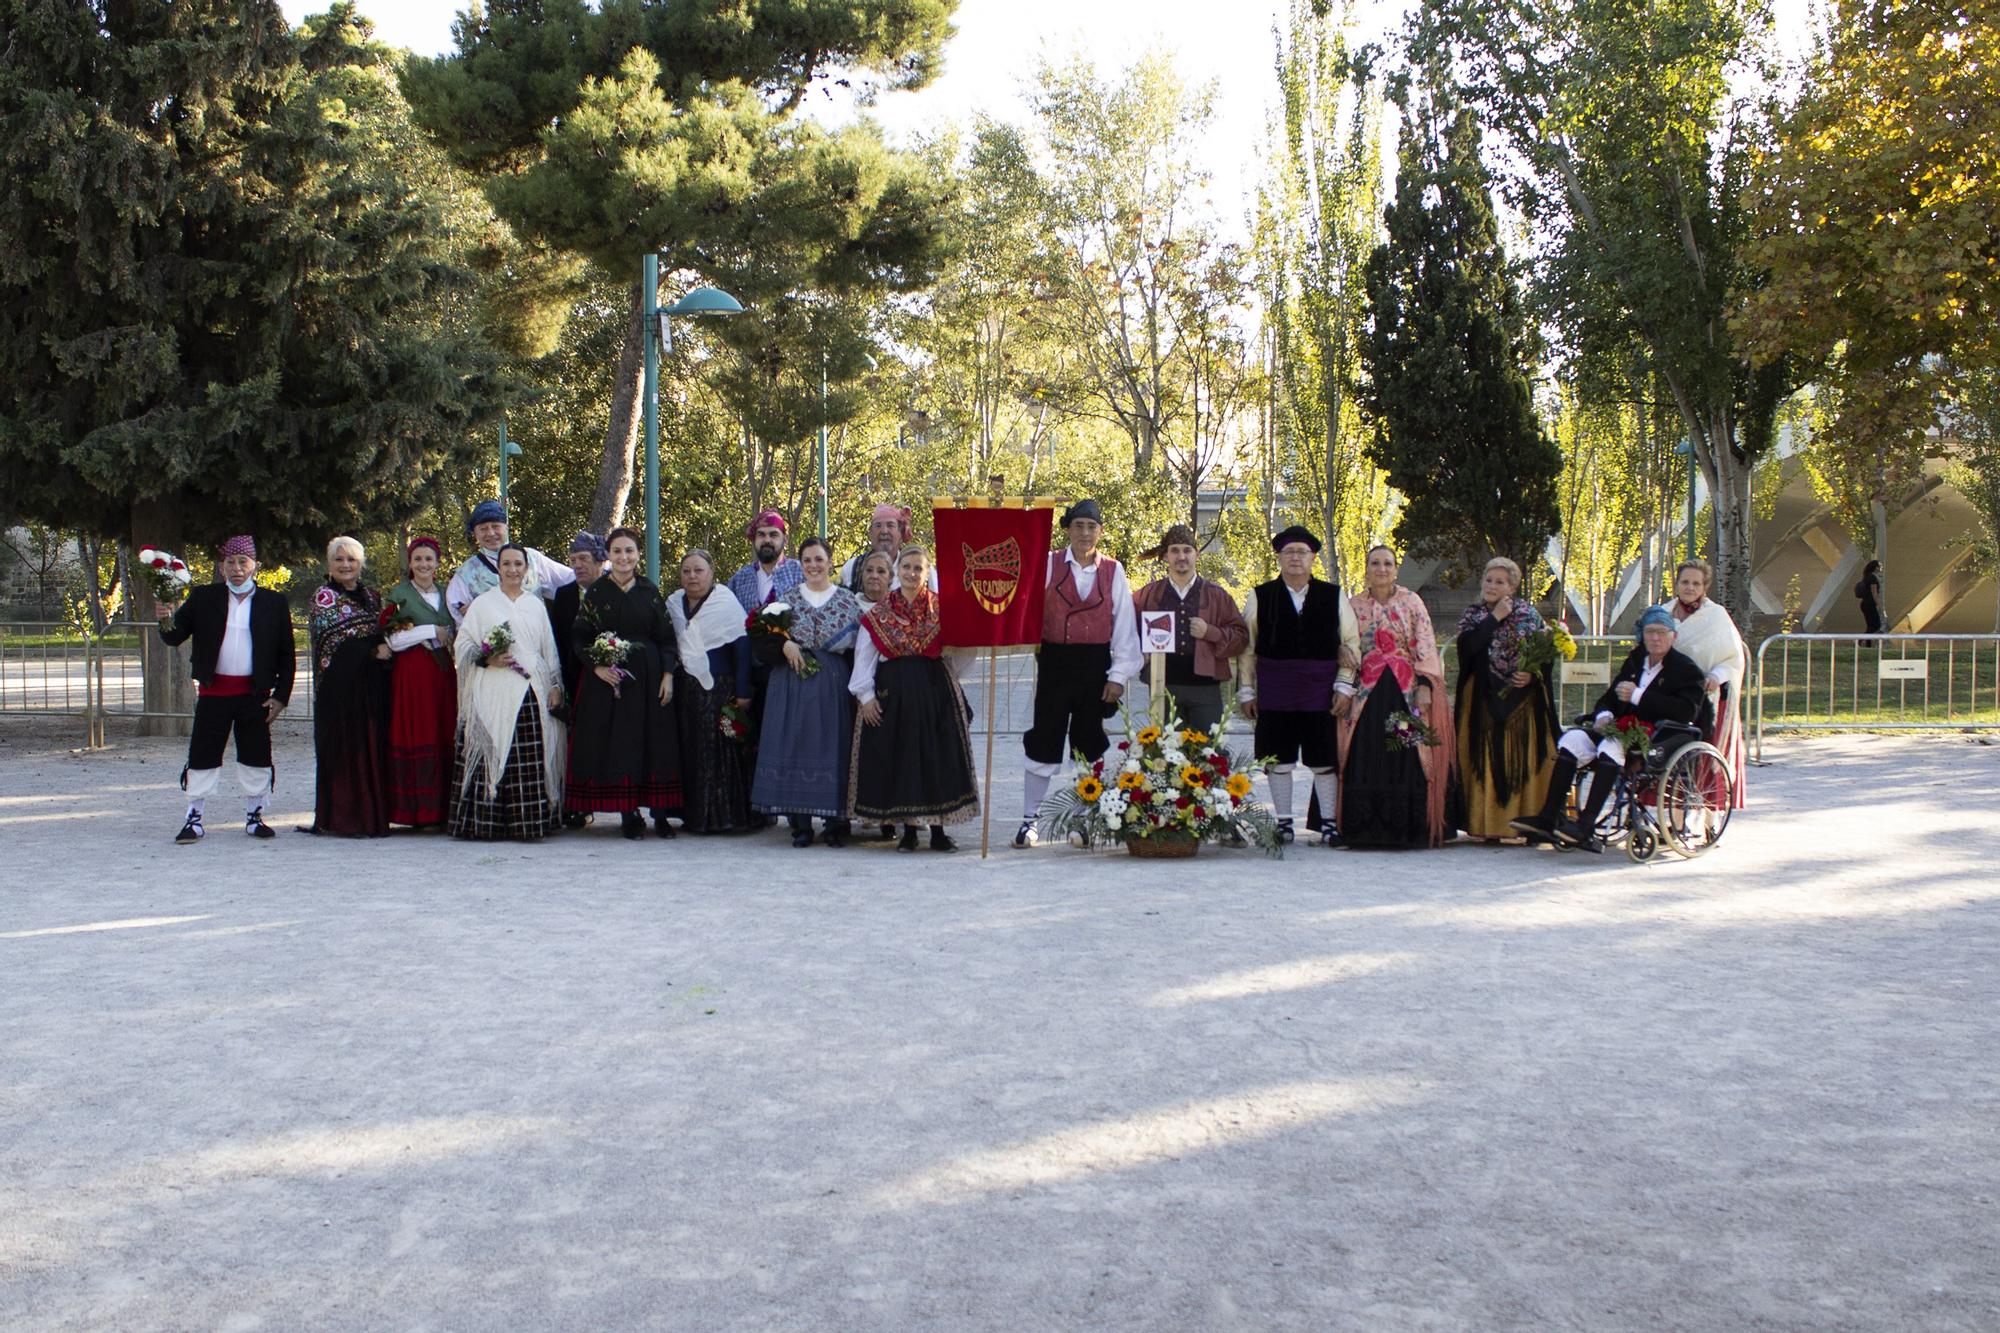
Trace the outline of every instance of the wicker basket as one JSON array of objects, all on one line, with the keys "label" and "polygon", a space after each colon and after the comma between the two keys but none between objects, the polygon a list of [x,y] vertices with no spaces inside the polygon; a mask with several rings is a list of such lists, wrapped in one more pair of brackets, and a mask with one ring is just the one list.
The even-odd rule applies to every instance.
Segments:
[{"label": "wicker basket", "polygon": [[1181,859],[1193,857],[1197,854],[1200,843],[1191,836],[1156,836],[1127,839],[1124,844],[1129,854],[1135,857],[1157,859]]}]

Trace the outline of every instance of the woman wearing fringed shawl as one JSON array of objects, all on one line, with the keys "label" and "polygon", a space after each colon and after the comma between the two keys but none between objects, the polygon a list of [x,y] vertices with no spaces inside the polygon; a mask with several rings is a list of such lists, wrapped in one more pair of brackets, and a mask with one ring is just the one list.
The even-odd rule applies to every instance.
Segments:
[{"label": "woman wearing fringed shawl", "polygon": [[[1440,656],[1428,612],[1420,597],[1396,583],[1399,560],[1392,548],[1377,545],[1367,554],[1366,591],[1351,598],[1363,653],[1359,679],[1361,701],[1341,719],[1339,738],[1341,769],[1337,825],[1347,846],[1366,848],[1439,847],[1446,834],[1446,803],[1456,744]],[[1435,733],[1438,745],[1396,749],[1389,744],[1390,718],[1399,713],[1417,714]]]},{"label": "woman wearing fringed shawl", "polygon": [[1481,598],[1460,616],[1457,641],[1458,681],[1454,719],[1457,727],[1459,788],[1462,799],[1464,828],[1473,836],[1490,841],[1515,836],[1509,821],[1538,811],[1553,767],[1556,727],[1551,683],[1546,672],[1535,674],[1519,669],[1524,643],[1547,626],[1533,605],[1520,598],[1521,574],[1517,563],[1500,556],[1488,562],[1481,582]]},{"label": "woman wearing fringed shawl", "polygon": [[1734,808],[1744,808],[1747,779],[1744,739],[1742,685],[1746,674],[1747,648],[1726,608],[1707,596],[1712,582],[1709,564],[1696,558],[1683,561],[1676,570],[1675,596],[1669,607],[1677,623],[1676,650],[1693,659],[1705,674],[1707,695],[1714,713],[1714,744],[1727,760],[1735,779]]},{"label": "woman wearing fringed shawl", "polygon": [[850,834],[846,788],[853,720],[853,700],[846,691],[861,611],[852,592],[832,582],[833,562],[827,543],[816,537],[805,540],[797,554],[805,579],[781,598],[795,613],[789,639],[759,637],[755,650],[772,667],[751,794],[753,810],[789,817],[793,846],[803,848],[814,842],[813,816],[824,818],[824,843],[834,847],[844,846]]},{"label": "woman wearing fringed shawl", "polygon": [[949,852],[957,849],[943,825],[973,817],[979,809],[965,701],[953,672],[943,660],[937,596],[927,586],[931,560],[925,548],[907,544],[897,557],[898,587],[865,613],[848,690],[857,699],[859,721],[852,747],[847,809],[850,817],[904,825],[898,851],[916,851],[919,824],[928,824],[931,850]]},{"label": "woman wearing fringed shawl", "polygon": [[449,812],[450,777],[457,718],[457,680],[451,651],[454,623],[436,580],[441,561],[441,545],[433,536],[414,537],[406,550],[407,578],[384,594],[391,622],[386,642],[392,651],[389,757],[391,823],[420,827],[444,824]]},{"label": "woman wearing fringed shawl", "polygon": [[[459,728],[449,829],[454,837],[485,840],[506,839],[536,841],[558,830],[567,736],[551,711],[561,703],[560,662],[543,599],[523,586],[529,565],[526,549],[509,542],[496,553],[500,584],[476,597],[466,609],[454,647],[459,676]],[[505,649],[494,642],[495,630],[504,624],[511,642]]]},{"label": "woman wearing fringed shawl", "polygon": [[389,715],[389,647],[385,639],[382,595],[359,582],[366,558],[360,542],[343,535],[330,542],[326,555],[328,579],[312,598],[310,632],[314,680],[314,729],[316,772],[315,818],[309,832],[351,837],[386,837],[390,822]]},{"label": "woman wearing fringed shawl", "polygon": [[712,555],[699,548],[690,550],[680,565],[681,587],[667,598],[667,608],[679,645],[680,662],[676,690],[682,770],[682,829],[695,834],[741,833],[758,829],[762,823],[750,810],[751,753],[747,734],[735,738],[723,735],[725,708],[733,707],[747,728],[752,695],[751,654],[746,632],[746,610],[730,588],[717,582]]}]

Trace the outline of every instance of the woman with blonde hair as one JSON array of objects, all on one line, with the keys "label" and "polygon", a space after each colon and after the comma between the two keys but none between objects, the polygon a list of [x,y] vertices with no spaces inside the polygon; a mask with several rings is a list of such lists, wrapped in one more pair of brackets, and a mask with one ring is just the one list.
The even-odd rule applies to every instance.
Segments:
[{"label": "woman with blonde hair", "polygon": [[1539,810],[1553,768],[1556,727],[1552,683],[1546,670],[1535,674],[1522,669],[1521,655],[1528,640],[1548,627],[1533,605],[1520,597],[1522,576],[1518,564],[1504,556],[1489,561],[1482,576],[1480,598],[1460,616],[1457,639],[1458,678],[1456,696],[1457,757],[1464,830],[1488,842],[1515,835],[1510,822]]},{"label": "woman with blonde hair", "polygon": [[389,833],[391,787],[388,751],[390,666],[391,650],[385,638],[382,594],[360,582],[366,555],[357,539],[342,535],[330,542],[326,551],[327,580],[312,596],[309,625],[314,683],[314,729],[316,772],[315,819],[308,832],[351,837],[382,837]]}]

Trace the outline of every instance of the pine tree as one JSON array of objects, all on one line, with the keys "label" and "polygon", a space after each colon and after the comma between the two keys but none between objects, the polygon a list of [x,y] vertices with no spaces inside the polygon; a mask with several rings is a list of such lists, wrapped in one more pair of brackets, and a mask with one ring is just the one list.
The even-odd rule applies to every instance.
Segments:
[{"label": "pine tree", "polygon": [[498,355],[453,308],[453,273],[442,260],[434,207],[413,188],[389,142],[404,125],[389,54],[346,3],[294,33],[273,0],[94,6],[67,0],[0,0],[0,145],[12,186],[0,195],[0,465],[11,507],[51,524],[178,549],[251,530],[269,555],[316,551],[332,533],[391,525],[420,506],[442,465],[477,441],[471,428],[506,400]]},{"label": "pine tree", "polygon": [[1406,119],[1394,200],[1386,210],[1387,240],[1371,256],[1366,277],[1373,323],[1364,351],[1370,382],[1365,399],[1378,428],[1368,452],[1406,499],[1396,530],[1397,541],[1410,551],[1449,557],[1505,554],[1530,569],[1557,528],[1556,484],[1563,465],[1559,451],[1540,426],[1531,396],[1531,334],[1499,239],[1473,116],[1413,97]]}]

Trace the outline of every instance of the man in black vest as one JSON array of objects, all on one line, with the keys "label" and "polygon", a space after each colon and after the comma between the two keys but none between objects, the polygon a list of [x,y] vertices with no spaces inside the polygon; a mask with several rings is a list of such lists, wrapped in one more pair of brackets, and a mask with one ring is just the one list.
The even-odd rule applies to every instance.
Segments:
[{"label": "man in black vest", "polygon": [[1278,761],[1266,776],[1282,843],[1294,840],[1292,801],[1294,765],[1301,760],[1310,768],[1322,818],[1322,846],[1339,846],[1339,835],[1332,822],[1338,760],[1338,719],[1351,708],[1359,659],[1358,627],[1352,611],[1337,585],[1312,577],[1313,564],[1322,544],[1304,527],[1292,526],[1271,538],[1280,564],[1280,577],[1253,588],[1243,608],[1251,646],[1238,661],[1240,710],[1255,723],[1253,754]]},{"label": "man in black vest", "polygon": [[170,646],[193,639],[192,674],[199,687],[187,760],[180,781],[190,800],[185,821],[175,841],[186,846],[202,839],[205,801],[218,785],[224,749],[233,731],[238,782],[245,796],[246,834],[265,839],[276,836],[261,815],[275,782],[269,725],[288,703],[294,679],[296,647],[288,601],[282,593],[255,586],[257,563],[253,538],[242,534],[223,543],[217,564],[222,581],[194,589],[180,606],[160,605],[159,637]]}]

